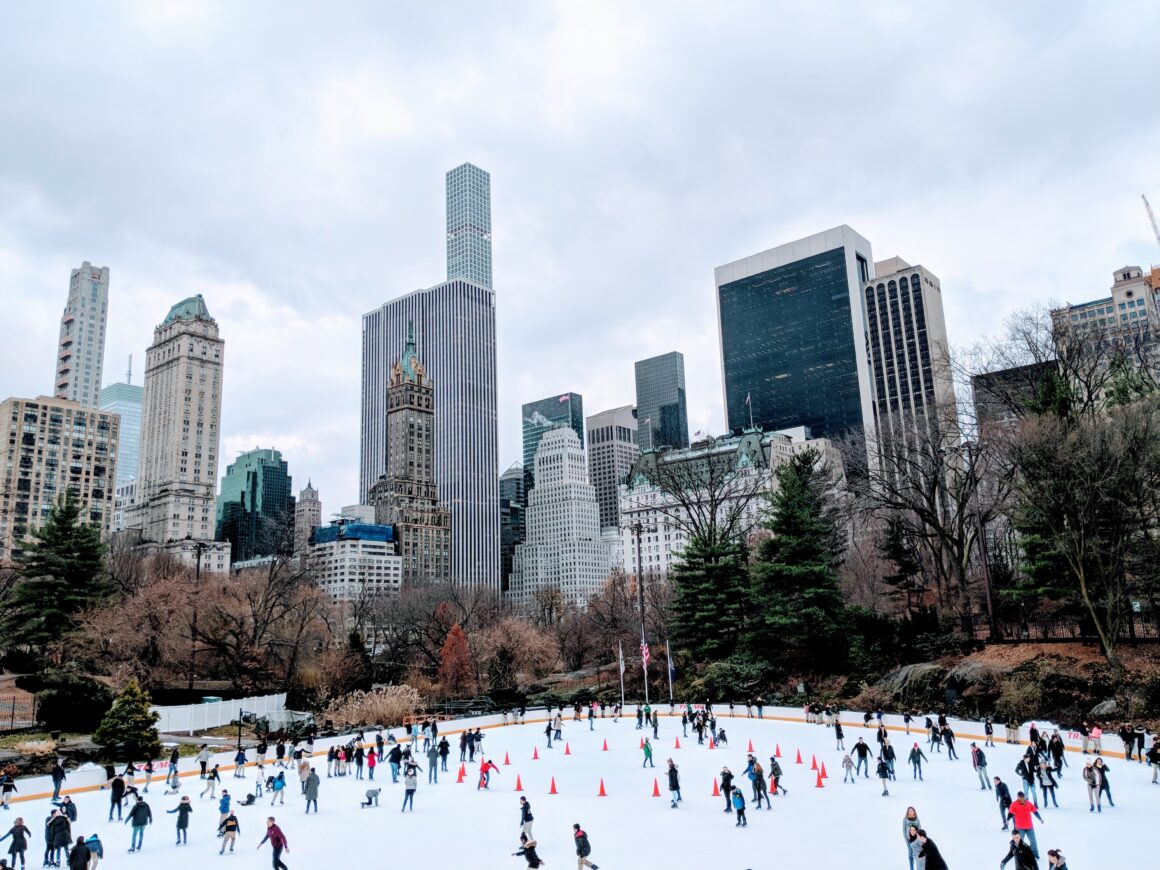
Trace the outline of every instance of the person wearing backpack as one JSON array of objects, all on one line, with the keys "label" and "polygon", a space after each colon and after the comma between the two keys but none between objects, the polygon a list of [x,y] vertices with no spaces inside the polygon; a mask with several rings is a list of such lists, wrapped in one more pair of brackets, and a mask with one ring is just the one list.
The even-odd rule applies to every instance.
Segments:
[{"label": "person wearing backpack", "polygon": [[573,824],[574,834],[574,839],[576,847],[576,853],[578,857],[577,865],[578,869],[586,867],[591,868],[591,870],[598,870],[598,866],[590,861],[588,857],[591,852],[591,846],[587,834],[578,823]]}]

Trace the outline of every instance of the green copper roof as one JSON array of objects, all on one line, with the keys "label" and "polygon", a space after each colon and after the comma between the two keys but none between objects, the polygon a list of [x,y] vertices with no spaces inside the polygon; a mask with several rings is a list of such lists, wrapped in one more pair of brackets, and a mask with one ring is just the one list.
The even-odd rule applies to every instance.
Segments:
[{"label": "green copper roof", "polygon": [[172,306],[162,325],[168,324],[178,320],[188,320],[199,319],[212,320],[201,294],[187,298]]},{"label": "green copper roof", "polygon": [[416,358],[416,347],[413,324],[413,320],[408,322],[408,334],[404,352],[400,361],[401,366],[405,380],[416,380],[416,374],[414,366]]}]

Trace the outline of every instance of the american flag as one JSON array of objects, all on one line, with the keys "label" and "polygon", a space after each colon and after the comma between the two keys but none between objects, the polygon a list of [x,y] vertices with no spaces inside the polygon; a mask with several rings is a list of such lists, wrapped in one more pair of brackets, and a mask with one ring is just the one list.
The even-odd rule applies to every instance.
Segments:
[{"label": "american flag", "polygon": [[559,403],[563,403],[569,401],[569,394],[564,394],[559,397],[558,400]]},{"label": "american flag", "polygon": [[646,670],[649,662],[650,656],[649,646],[646,640],[643,627],[642,625],[641,643],[640,646],[642,661],[642,668]]}]

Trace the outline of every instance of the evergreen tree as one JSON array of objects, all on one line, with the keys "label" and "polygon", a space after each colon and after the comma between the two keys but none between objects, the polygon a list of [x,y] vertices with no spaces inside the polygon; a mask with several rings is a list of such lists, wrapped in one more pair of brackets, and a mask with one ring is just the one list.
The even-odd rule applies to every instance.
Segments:
[{"label": "evergreen tree", "polygon": [[130,680],[114,701],[101,723],[92,735],[94,742],[106,748],[108,753],[112,755],[112,749],[123,743],[126,759],[156,758],[160,753],[161,748],[156,725],[160,715],[150,710],[151,699],[135,680]]},{"label": "evergreen tree", "polygon": [[767,525],[773,536],[761,544],[751,570],[752,613],[750,620],[749,643],[752,656],[770,663],[793,667],[807,665],[816,672],[840,668],[845,662],[847,645],[846,614],[836,569],[842,550],[842,533],[835,521],[829,495],[831,476],[820,464],[820,453],[807,449],[781,466],[777,472],[778,487],[771,500],[771,510]]},{"label": "evergreen tree", "polygon": [[50,643],[59,639],[73,627],[73,620],[78,613],[106,597],[110,590],[103,564],[103,550],[99,528],[81,523],[81,504],[70,489],[59,499],[18,560],[20,577],[4,607],[3,621],[0,625],[9,646],[27,646],[42,654]]},{"label": "evergreen tree", "polygon": [[673,638],[678,647],[700,662],[726,658],[733,653],[743,628],[748,602],[748,583],[745,548],[739,543],[711,543],[699,536],[690,539],[671,573],[673,589],[670,626]]},{"label": "evergreen tree", "polygon": [[902,519],[897,513],[891,513],[887,518],[886,525],[882,537],[877,544],[878,551],[882,558],[893,565],[894,570],[882,577],[882,582],[894,589],[894,595],[905,604],[906,613],[910,614],[922,605],[922,594],[926,591],[921,579],[922,568],[916,548],[912,542]]}]

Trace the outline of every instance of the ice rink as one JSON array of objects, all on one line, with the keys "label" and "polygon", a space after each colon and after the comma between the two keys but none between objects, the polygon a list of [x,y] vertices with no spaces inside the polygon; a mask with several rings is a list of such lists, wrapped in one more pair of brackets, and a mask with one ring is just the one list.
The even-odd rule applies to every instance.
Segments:
[{"label": "ice rink", "polygon": [[[928,750],[924,733],[904,734],[896,717],[887,717],[899,761],[889,797],[882,797],[876,777],[845,785],[831,728],[771,718],[801,716],[800,711],[766,709],[764,720],[720,716],[729,746],[698,745],[692,730],[684,738],[679,718],[661,717],[654,769],[642,769],[641,735],[633,718],[597,718],[593,732],[585,722],[564,721],[564,743],[546,749],[543,712],[529,713],[526,725],[497,726],[494,717],[470,722],[484,726],[486,755],[501,766],[488,791],[476,790],[478,755],[463,784],[456,783],[459,722],[442,723],[453,747],[448,770],[432,785],[422,773],[413,812],[400,813],[404,785],[391,783],[388,765],[377,768],[375,784],[383,789],[379,808],[358,807],[370,783],[352,776],[326,779],[325,741],[319,741],[320,812],[306,817],[297,777],[289,771],[285,805],[270,808],[268,798],[237,810],[242,830],[237,854],[218,857],[217,801],[198,797],[202,784],[195,775],[182,778],[182,794],[192,794],[194,809],[187,846],[174,846],[176,796],[164,796],[160,775],[147,796],[154,818],[141,853],[128,855],[130,828],[108,820],[108,791],[74,793],[80,814],[72,835],[99,833],[106,849],[103,867],[143,866],[171,870],[198,870],[214,864],[269,867],[270,847],[255,851],[268,815],[275,815],[291,845],[284,859],[292,870],[363,867],[456,868],[519,868],[525,861],[510,855],[518,846],[520,793],[533,804],[535,838],[548,867],[575,866],[571,824],[578,821],[590,835],[593,861],[603,868],[761,868],[849,866],[867,870],[908,867],[901,818],[911,804],[953,870],[997,867],[1008,846],[992,791],[981,791],[969,757],[972,735],[983,733],[979,724],[951,722],[959,736],[957,762]],[[1047,823],[1036,826],[1042,868],[1049,848],[1062,848],[1071,870],[1160,867],[1155,811],[1160,792],[1147,765],[1124,762],[1117,738],[1104,738],[1115,807],[1090,815],[1082,779],[1083,756],[1069,750],[1058,793],[1060,808],[1040,809]],[[780,747],[788,796],[773,798],[773,811],[754,810],[743,773],[749,740],[767,772],[775,747]],[[739,830],[711,790],[724,764],[729,766],[746,792],[750,827]],[[33,832],[28,865],[40,868],[47,798],[15,802],[3,816],[4,832],[19,815]],[[986,750],[990,775],[1000,775],[1015,795],[1021,786],[1014,769],[1025,747],[1004,745],[1000,726],[997,747]],[[670,756],[680,767],[683,801],[678,809],[670,809],[664,769]],[[863,728],[858,714],[843,714],[847,749],[861,736],[876,750],[873,728]],[[923,783],[913,781],[905,758],[916,740],[930,758]],[[252,767],[243,781],[224,771],[222,784],[238,800],[254,789]],[[810,756],[827,767],[825,788],[817,788]],[[233,759],[225,753],[216,759],[225,767]],[[654,777],[662,796],[652,797]],[[597,797],[602,778],[607,797]],[[75,774],[65,789],[84,778]],[[800,749],[804,764],[793,763]],[[554,777],[557,795],[548,794]]]}]

